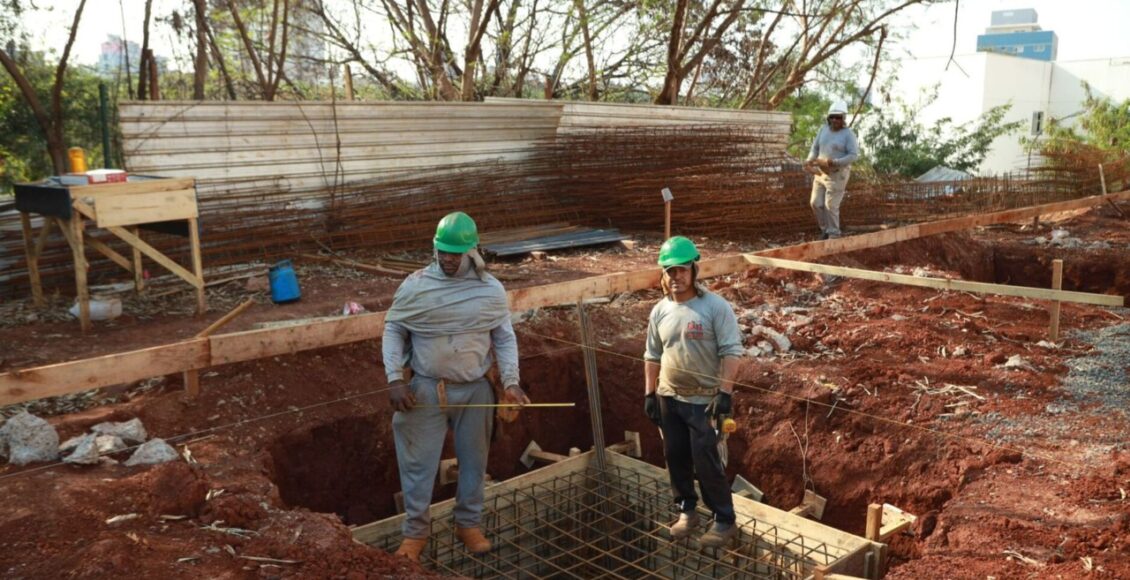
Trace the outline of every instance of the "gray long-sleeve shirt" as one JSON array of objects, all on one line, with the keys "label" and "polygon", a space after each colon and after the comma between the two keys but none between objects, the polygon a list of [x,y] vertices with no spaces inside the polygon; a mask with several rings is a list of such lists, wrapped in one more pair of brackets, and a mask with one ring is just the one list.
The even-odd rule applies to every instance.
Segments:
[{"label": "gray long-sleeve shirt", "polygon": [[859,149],[856,137],[850,128],[845,127],[837,131],[833,131],[826,123],[818,133],[811,147],[807,161],[812,161],[818,158],[830,159],[836,167],[847,167],[859,158]]},{"label": "gray long-sleeve shirt", "polygon": [[459,383],[475,381],[485,375],[493,362],[490,351],[492,344],[499,363],[500,374],[504,386],[519,385],[519,374],[517,340],[510,320],[506,319],[504,323],[488,331],[462,333],[431,338],[412,333],[399,323],[386,321],[382,346],[382,353],[388,382],[403,379],[403,368],[408,363],[415,374]]}]

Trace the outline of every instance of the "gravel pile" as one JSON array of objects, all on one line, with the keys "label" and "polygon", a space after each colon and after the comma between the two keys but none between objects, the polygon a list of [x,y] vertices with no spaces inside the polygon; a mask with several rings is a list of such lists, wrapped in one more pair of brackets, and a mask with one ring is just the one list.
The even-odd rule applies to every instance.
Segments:
[{"label": "gravel pile", "polygon": [[1130,377],[1126,371],[1130,361],[1130,322],[1091,331],[1080,331],[1073,333],[1073,337],[1094,346],[1094,351],[1084,356],[1064,360],[1069,371],[1063,380],[1063,388],[1078,399],[1100,404],[1105,410],[1118,412],[1128,416],[1130,405]]}]

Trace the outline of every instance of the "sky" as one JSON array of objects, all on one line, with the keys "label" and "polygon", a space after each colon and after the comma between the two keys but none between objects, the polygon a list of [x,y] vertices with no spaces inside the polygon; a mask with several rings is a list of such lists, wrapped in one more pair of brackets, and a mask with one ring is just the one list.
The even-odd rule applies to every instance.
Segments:
[{"label": "sky", "polygon": [[[992,10],[1032,8],[1037,10],[1041,28],[1056,31],[1059,39],[1058,61],[1130,56],[1130,33],[1126,33],[1126,23],[1130,22],[1130,0],[961,0],[958,13],[957,54],[974,53],[977,35],[987,29]],[[88,0],[74,50],[76,63],[93,65],[97,60],[101,44],[108,34],[122,35],[124,22],[125,37],[140,44],[144,0]],[[892,53],[900,58],[948,56],[953,40],[954,1],[927,8],[911,8],[892,21],[892,27],[908,37],[893,48]],[[40,0],[38,5],[53,9],[48,13],[37,13],[28,18],[29,29],[39,32],[32,38],[35,47],[61,50],[66,40],[68,28],[77,0]],[[172,57],[176,49],[185,57],[188,47],[173,48],[169,26],[158,26],[153,29],[157,37],[150,40],[159,56]],[[154,15],[168,15],[174,9],[186,10],[189,0],[154,0]]]}]

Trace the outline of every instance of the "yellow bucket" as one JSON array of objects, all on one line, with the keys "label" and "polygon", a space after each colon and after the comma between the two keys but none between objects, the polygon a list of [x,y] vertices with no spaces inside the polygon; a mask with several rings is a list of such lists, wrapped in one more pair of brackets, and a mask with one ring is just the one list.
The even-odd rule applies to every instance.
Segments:
[{"label": "yellow bucket", "polygon": [[73,173],[84,173],[87,171],[87,167],[84,150],[80,147],[72,147],[68,149],[68,155],[71,171]]}]

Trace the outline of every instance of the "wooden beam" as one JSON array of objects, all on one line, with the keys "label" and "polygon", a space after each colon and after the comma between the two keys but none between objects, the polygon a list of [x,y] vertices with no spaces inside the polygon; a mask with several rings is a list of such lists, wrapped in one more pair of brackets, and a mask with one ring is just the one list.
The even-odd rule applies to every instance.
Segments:
[{"label": "wooden beam", "polygon": [[1072,200],[1041,205],[911,225],[876,232],[765,250],[756,254],[762,256],[798,260],[808,260],[825,256],[863,250],[938,234],[969,229],[976,227],[1027,220],[1034,216],[1093,207],[1109,200],[1116,201],[1130,199],[1130,190],[1101,196],[1093,196]]},{"label": "wooden beam", "polygon": [[945,290],[965,291],[979,293],[1108,306],[1122,306],[1125,300],[1122,296],[1005,285],[914,276],[779,259],[750,254],[744,257],[748,262],[755,265],[790,269],[860,279]]},{"label": "wooden beam", "polygon": [[22,232],[24,241],[29,279],[32,289],[34,303],[36,307],[43,307],[45,303],[38,266],[38,260],[40,253],[40,244],[46,237],[53,222],[49,218],[44,220],[44,224],[40,232],[38,239],[33,242],[30,216],[25,212],[20,212]]},{"label": "wooden beam", "polygon": [[98,251],[127,271],[131,273],[135,272],[133,263],[103,242],[92,237],[87,239],[87,243],[94,249]]},{"label": "wooden beam", "polygon": [[883,513],[883,506],[880,504],[869,504],[867,511],[867,516],[865,530],[865,538],[869,540],[879,542]]},{"label": "wooden beam", "polygon": [[[206,338],[212,334],[217,330],[227,324],[252,305],[254,304],[254,299],[248,299],[236,307],[204,329],[195,335],[195,338]],[[199,370],[194,369],[184,371],[183,376],[183,381],[186,394],[190,397],[196,397],[200,394]]]},{"label": "wooden beam", "polygon": [[190,339],[185,341],[122,353],[60,363],[0,374],[0,407],[35,399],[62,395],[176,373],[189,369],[201,369],[209,366],[208,339]]},{"label": "wooden beam", "polygon": [[87,264],[84,249],[84,221],[81,215],[73,215],[68,225],[72,228],[71,238],[73,241],[71,246],[74,260],[77,297],[79,304],[81,329],[84,333],[90,331],[92,326],[90,316],[89,293],[87,277]]},{"label": "wooden beam", "polygon": [[[190,249],[194,278],[195,281],[189,280],[196,286],[197,302],[197,315],[203,315],[207,310],[201,250],[200,243],[198,220],[194,217],[187,219],[188,224],[190,244]],[[193,199],[195,199],[195,194],[193,191]]]},{"label": "wooden beam", "polygon": [[[145,287],[144,272],[142,261],[142,254],[138,248],[131,245],[133,262],[133,267],[135,290],[139,293],[143,291]],[[136,226],[130,229],[139,240],[142,239],[140,227]]]},{"label": "wooden beam", "polygon": [[199,289],[203,288],[203,280],[178,264],[153,247],[122,227],[118,226],[111,226],[106,229],[132,246],[138,249],[147,256],[173,273]]},{"label": "wooden beam", "polygon": [[[1053,300],[1049,307],[1049,337],[1052,342],[1057,341],[1059,337],[1061,300]],[[1052,290],[1060,291],[1062,287],[1063,269],[1063,259],[1054,259],[1053,263]]]}]

